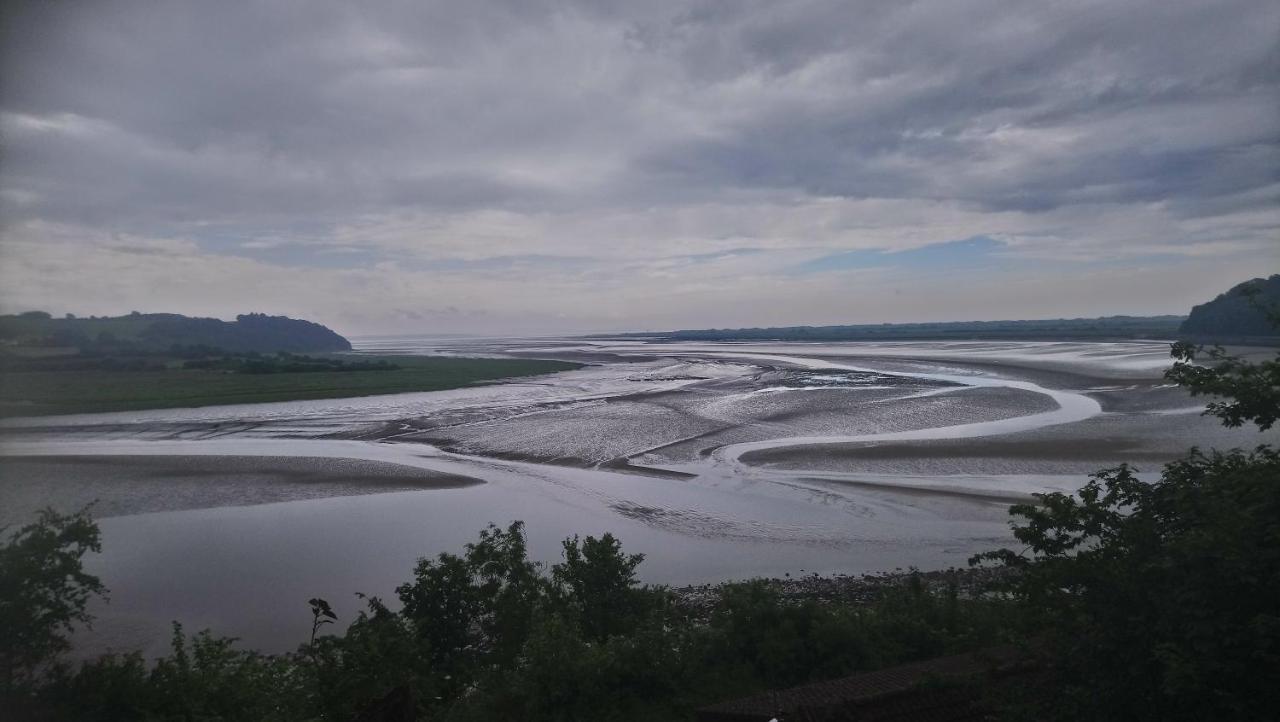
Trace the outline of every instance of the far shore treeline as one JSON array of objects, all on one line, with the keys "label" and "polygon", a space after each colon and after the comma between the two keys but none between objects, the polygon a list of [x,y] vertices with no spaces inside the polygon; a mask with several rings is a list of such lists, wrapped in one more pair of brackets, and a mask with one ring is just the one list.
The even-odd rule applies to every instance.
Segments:
[{"label": "far shore treeline", "polygon": [[43,311],[0,316],[0,416],[34,416],[349,397],[451,389],[469,385],[580,368],[580,364],[550,360],[515,358],[449,358],[418,356],[375,356],[352,353],[349,341],[322,325],[302,320],[254,313],[238,316],[234,322],[169,314],[132,314],[116,317],[54,317]]},{"label": "far shore treeline", "polygon": [[1129,339],[1184,340],[1200,343],[1224,343],[1246,345],[1280,345],[1280,338],[1261,309],[1280,304],[1280,273],[1264,279],[1256,278],[1239,284],[1212,300],[1194,307],[1189,315],[1133,316],[1122,315],[1094,318],[976,321],[739,328],[716,328],[621,334],[612,337],[641,337],[657,340],[681,341],[881,341],[944,340],[1125,340]]},{"label": "far shore treeline", "polygon": [[1167,339],[1177,337],[1180,326],[1186,317],[1169,315],[1150,317],[1120,316],[1090,319],[1019,320],[815,326],[680,330],[655,334],[633,334],[639,336],[650,336],[677,341],[729,341],[770,340],[801,341],[968,340],[1032,340],[1041,339],[1064,340],[1132,339],[1145,338]]},{"label": "far shore treeline", "polygon": [[114,317],[79,317],[69,313],[58,319],[43,311],[31,311],[20,314],[0,316],[0,343],[11,346],[73,347],[81,349],[166,351],[174,347],[205,347],[234,352],[315,352],[348,351],[352,348],[348,340],[325,326],[309,321],[256,313],[239,315],[233,323],[211,318],[195,318],[169,313],[135,313]]}]

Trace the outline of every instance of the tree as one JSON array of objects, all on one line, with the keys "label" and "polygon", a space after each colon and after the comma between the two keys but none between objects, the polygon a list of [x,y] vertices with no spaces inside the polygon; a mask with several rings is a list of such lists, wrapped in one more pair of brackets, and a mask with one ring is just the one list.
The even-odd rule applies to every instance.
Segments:
[{"label": "tree", "polygon": [[514,666],[527,637],[534,607],[545,593],[547,584],[537,564],[529,561],[522,522],[516,520],[505,530],[491,524],[481,532],[479,542],[467,544],[464,556],[442,553],[434,559],[420,559],[415,569],[413,582],[401,585],[396,591],[403,605],[403,614],[424,655],[438,675],[443,702],[456,698],[481,674]]},{"label": "tree", "polygon": [[[1209,348],[1180,341],[1173,346],[1172,354],[1177,361],[1165,374],[1167,378],[1188,389],[1193,396],[1208,395],[1219,399],[1209,403],[1205,413],[1218,416],[1227,427],[1237,427],[1252,421],[1264,432],[1275,423],[1280,412],[1280,354],[1274,359],[1253,363],[1232,355],[1220,346]],[[1246,288],[1236,295],[1251,305],[1256,315],[1266,320],[1273,329],[1280,329],[1280,308],[1263,301],[1260,288]],[[1280,274],[1268,281],[1275,287],[1280,289]],[[1196,362],[1203,355],[1212,363],[1206,366]]]},{"label": "tree", "polygon": [[[1265,445],[1250,451],[1192,451],[1184,458],[1167,465],[1158,481],[1145,482],[1127,465],[1097,473],[1077,494],[1037,494],[1040,503],[1014,506],[1014,536],[1028,547],[1021,553],[1005,549],[977,556],[973,561],[991,560],[1020,570],[1013,592],[1030,614],[1042,639],[1048,679],[1029,715],[1040,719],[1265,719],[1280,707],[1280,690],[1273,683],[1280,675],[1280,453]],[[1179,361],[1167,375],[1196,394],[1217,395],[1206,411],[1230,427],[1250,423],[1268,429],[1280,414],[1280,381],[1276,361],[1252,363],[1214,349],[1210,366],[1193,365],[1199,349],[1178,343],[1172,353]]]},{"label": "tree", "polygon": [[89,624],[92,619],[86,608],[90,600],[106,593],[99,578],[84,571],[82,561],[86,553],[100,551],[99,529],[85,509],[67,516],[46,508],[39,512],[36,521],[14,531],[0,547],[0,691],[11,691],[33,681],[41,669],[70,646],[66,636],[78,624]]},{"label": "tree", "polygon": [[607,532],[600,538],[588,536],[582,541],[577,535],[562,542],[564,562],[553,566],[552,579],[565,598],[566,606],[574,611],[585,636],[596,641],[602,641],[612,635],[631,629],[652,598],[647,589],[638,589],[634,571],[644,559],[644,554],[623,554],[620,542]]}]

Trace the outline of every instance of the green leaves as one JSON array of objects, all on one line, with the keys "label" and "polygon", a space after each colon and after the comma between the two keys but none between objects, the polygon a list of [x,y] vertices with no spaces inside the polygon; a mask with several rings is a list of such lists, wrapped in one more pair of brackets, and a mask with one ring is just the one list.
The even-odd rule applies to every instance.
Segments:
[{"label": "green leaves", "polygon": [[66,636],[78,625],[88,625],[92,619],[86,608],[92,597],[105,595],[106,591],[99,578],[83,571],[82,559],[86,553],[100,551],[100,534],[87,509],[66,516],[48,508],[38,513],[37,520],[12,532],[0,548],[0,691],[31,683],[41,669],[69,647]]},{"label": "green leaves", "polygon": [[1217,398],[1208,404],[1205,413],[1220,418],[1227,427],[1238,427],[1248,423],[1256,424],[1263,431],[1272,427],[1280,416],[1280,357],[1255,363],[1230,354],[1219,345],[1207,350],[1203,347],[1181,342],[1173,345],[1173,356],[1179,360],[1165,373],[1166,378],[1188,389],[1193,396],[1207,395]]},{"label": "green leaves", "polygon": [[[1145,482],[1127,465],[1099,472],[1076,494],[1039,494],[1038,504],[1013,506],[1015,537],[1027,547],[1021,553],[1006,549],[977,556],[971,562],[990,561],[1020,569],[1014,594],[1042,631],[1051,676],[1039,695],[1038,719],[1263,719],[1280,707],[1280,693],[1272,682],[1280,671],[1280,453],[1262,445],[1253,451],[1192,451],[1166,466],[1158,481]],[[1280,416],[1280,361],[1253,363],[1215,348],[1207,352],[1208,365],[1197,362],[1204,349],[1180,342],[1172,348],[1177,362],[1166,375],[1195,394],[1217,396],[1205,411],[1233,427],[1252,422],[1264,431]]]},{"label": "green leaves", "polygon": [[576,613],[579,625],[590,640],[603,641],[612,635],[622,633],[634,628],[642,615],[656,603],[655,595],[661,593],[639,588],[634,572],[645,557],[641,554],[626,555],[622,552],[620,542],[608,532],[599,539],[589,536],[581,540],[576,536],[562,542],[564,562],[552,566],[552,578],[563,604]]},{"label": "green leaves", "polygon": [[434,559],[421,559],[414,571],[414,580],[397,588],[396,592],[404,606],[402,612],[436,675],[440,700],[447,702],[459,697],[475,679],[494,670],[508,669],[515,664],[526,639],[534,607],[547,594],[548,584],[538,565],[528,561],[523,522],[515,521],[505,530],[491,524],[481,532],[479,542],[468,544],[463,555],[441,554]]},{"label": "green leaves", "polygon": [[319,624],[326,624],[338,619],[326,600],[318,598],[311,598],[309,602],[313,615]]},{"label": "green leaves", "polygon": [[[107,656],[71,670],[59,667],[38,691],[73,720],[216,720],[228,722],[351,719],[394,691],[424,718],[455,720],[524,719],[565,720],[680,719],[696,706],[769,686],[796,683],[989,644],[1010,616],[1006,602],[957,598],[955,590],[937,594],[916,583],[859,606],[787,601],[763,582],[723,586],[709,620],[678,605],[666,589],[643,586],[635,576],[643,555],[625,553],[615,536],[564,539],[562,561],[548,569],[529,561],[523,524],[517,521],[504,528],[491,525],[460,553],[419,560],[412,580],[396,590],[403,608],[395,610],[371,596],[343,634],[318,635],[319,630],[340,620],[328,600],[309,598],[313,637],[290,655],[264,655],[238,648],[234,639],[201,632],[191,637],[175,622],[170,653],[150,663],[139,655]],[[55,527],[88,532],[91,528],[56,520],[22,537],[46,539]]]},{"label": "green leaves", "polygon": [[[1186,342],[1173,343],[1171,355],[1177,360],[1165,374],[1166,378],[1186,388],[1194,396],[1208,395],[1218,398],[1209,403],[1204,414],[1218,416],[1227,427],[1239,427],[1246,423],[1255,423],[1262,432],[1271,428],[1280,416],[1280,352],[1275,358],[1255,363],[1229,353],[1219,345],[1209,349]],[[1266,304],[1261,300],[1261,287],[1256,286],[1243,288],[1240,293],[1254,310],[1265,318],[1274,333],[1280,333],[1280,306]],[[1280,276],[1273,276],[1270,280],[1273,284]]]}]

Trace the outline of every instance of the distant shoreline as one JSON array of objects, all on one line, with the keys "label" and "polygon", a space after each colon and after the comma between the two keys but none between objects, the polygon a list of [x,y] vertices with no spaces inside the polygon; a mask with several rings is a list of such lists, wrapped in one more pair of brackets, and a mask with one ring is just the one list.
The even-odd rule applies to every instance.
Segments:
[{"label": "distant shoreline", "polygon": [[984,343],[1015,342],[1160,343],[1170,344],[1179,341],[1208,346],[1216,345],[1261,348],[1280,348],[1280,336],[1258,337],[1211,337],[1180,334],[1165,336],[1101,336],[1057,334],[1018,334],[996,335],[991,334],[957,335],[934,334],[854,337],[843,338],[814,336],[809,338],[776,336],[728,336],[718,337],[676,336],[670,333],[595,334],[580,337],[591,340],[645,341],[656,344],[699,343],[711,342],[724,343],[831,343],[964,342]]},{"label": "distant shoreline", "polygon": [[1181,331],[1186,316],[1166,315],[1162,316],[1118,316],[1091,318],[866,324],[855,324],[688,329],[665,331],[592,334],[585,338],[647,340],[658,342],[745,341],[806,342],[967,341],[1081,341],[1104,342],[1187,340],[1194,343],[1263,346],[1280,346],[1280,336],[1256,336],[1227,333],[1213,336]]}]

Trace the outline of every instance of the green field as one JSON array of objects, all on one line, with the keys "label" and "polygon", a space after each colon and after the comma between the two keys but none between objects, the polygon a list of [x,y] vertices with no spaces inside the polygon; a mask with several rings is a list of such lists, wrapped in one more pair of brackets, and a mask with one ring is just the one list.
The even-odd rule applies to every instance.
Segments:
[{"label": "green field", "polygon": [[383,358],[401,368],[392,370],[261,374],[235,374],[222,371],[169,369],[160,371],[13,371],[0,374],[0,416],[27,416],[200,406],[363,396],[406,392],[443,390],[508,378],[534,375],[579,368],[580,364],[532,359],[484,359],[399,356],[391,357],[358,357],[358,361]]}]

